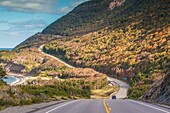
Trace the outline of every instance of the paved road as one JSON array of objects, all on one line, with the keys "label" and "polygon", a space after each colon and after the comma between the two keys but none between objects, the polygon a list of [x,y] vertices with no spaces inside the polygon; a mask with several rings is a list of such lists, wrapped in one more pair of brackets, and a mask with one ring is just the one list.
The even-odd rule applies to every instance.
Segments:
[{"label": "paved road", "polygon": [[53,104],[45,106],[38,107],[40,106],[36,105],[32,105],[25,107],[17,107],[9,108],[5,110],[0,112],[1,113],[170,113],[170,108],[161,107],[156,105],[151,104],[137,101],[131,100],[118,99],[114,100],[108,99],[106,101],[106,108],[104,105],[104,99],[92,100],[88,99],[90,100],[76,100]]},{"label": "paved road", "polygon": [[112,81],[116,83],[117,84],[119,88],[118,92],[116,92],[112,94],[111,94],[110,98],[113,96],[111,95],[115,95],[117,99],[118,97],[119,99],[122,98],[126,98],[127,96],[129,85],[127,84],[126,83],[114,78],[108,77],[108,81]]}]

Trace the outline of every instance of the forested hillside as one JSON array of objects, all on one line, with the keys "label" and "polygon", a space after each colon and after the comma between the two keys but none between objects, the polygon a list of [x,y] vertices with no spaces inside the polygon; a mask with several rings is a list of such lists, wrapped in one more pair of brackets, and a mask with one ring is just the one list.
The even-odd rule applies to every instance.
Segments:
[{"label": "forested hillside", "polygon": [[22,85],[16,86],[10,87],[12,86],[7,85],[1,81],[0,82],[0,89],[1,87],[0,94],[1,94],[0,99],[0,110],[4,109],[7,107],[18,106],[27,105],[45,102],[63,100],[70,99],[89,98],[90,98],[91,91],[89,85],[87,84],[82,84],[82,81],[80,80],[70,80],[60,81],[52,80],[46,81],[38,80],[36,81],[42,83],[40,84],[34,85],[36,84]]},{"label": "forested hillside", "polygon": [[[119,16],[112,15],[112,18],[107,18],[113,23],[103,29],[98,31],[81,36],[74,37],[68,40],[64,39],[53,41],[45,46],[44,50],[48,53],[55,54],[59,56],[63,59],[67,61],[75,66],[82,67],[90,67],[107,74],[113,76],[121,78],[127,77],[130,84],[133,86],[129,96],[132,98],[137,98],[141,96],[148,88],[154,81],[164,76],[169,69],[170,65],[170,28],[169,23],[170,21],[168,17],[168,1],[162,0],[126,0],[125,4],[120,7],[121,13],[119,12]],[[129,10],[124,10],[124,7],[130,7]],[[113,12],[119,9],[118,7],[112,10]],[[55,28],[50,28],[54,30],[58,32]],[[139,87],[135,85],[142,85]]]},{"label": "forested hillside", "polygon": [[141,10],[141,6],[136,6],[136,5],[154,1],[156,0],[149,0],[151,1],[145,0],[99,0],[93,0],[83,3],[75,8],[74,10],[70,12],[66,15],[62,17],[53,23],[43,30],[42,34],[53,34],[65,36],[76,35],[81,34],[85,34],[89,32],[95,31],[103,28],[107,26],[114,25],[114,27],[120,26],[120,22],[122,24],[124,24],[128,18],[126,17],[133,14],[133,12],[137,12]]},{"label": "forested hillside", "polygon": [[3,69],[1,65],[0,68],[0,78],[4,76],[5,76],[6,73]]}]

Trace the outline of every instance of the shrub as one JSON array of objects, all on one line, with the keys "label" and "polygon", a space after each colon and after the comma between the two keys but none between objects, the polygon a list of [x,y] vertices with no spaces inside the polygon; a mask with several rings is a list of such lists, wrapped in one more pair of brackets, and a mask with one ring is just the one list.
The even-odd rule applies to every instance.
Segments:
[{"label": "shrub", "polygon": [[32,104],[32,100],[28,99],[21,99],[19,103],[19,105],[28,105]]},{"label": "shrub", "polygon": [[148,89],[150,85],[141,85],[139,86],[134,86],[130,88],[129,87],[128,97],[131,99],[139,99]]}]

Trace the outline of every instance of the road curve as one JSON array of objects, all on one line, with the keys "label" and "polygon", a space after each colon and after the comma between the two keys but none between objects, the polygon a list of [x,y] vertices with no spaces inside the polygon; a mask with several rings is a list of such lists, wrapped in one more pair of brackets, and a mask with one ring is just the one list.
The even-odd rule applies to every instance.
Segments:
[{"label": "road curve", "polygon": [[89,99],[85,100],[74,100],[65,102],[61,102],[50,104],[46,103],[45,102],[43,106],[38,104],[34,105],[17,107],[9,108],[3,111],[0,111],[0,113],[170,113],[170,108],[161,107],[156,105],[151,104],[137,101],[132,100],[116,99],[117,100],[107,99],[106,102],[106,106],[104,103],[105,101],[102,99],[97,99],[95,100]]},{"label": "road curve", "polygon": [[117,85],[118,83],[119,90],[118,91],[113,93],[110,95],[110,100],[114,94],[116,97],[116,98],[123,99],[127,97],[129,85],[126,83],[114,78],[108,77],[108,81],[112,81],[116,83]]},{"label": "road curve", "polygon": [[[117,98],[126,98],[127,97],[127,93],[128,91],[129,85],[119,80],[114,78],[108,77],[108,81],[114,82],[114,83],[118,84],[119,88],[119,90],[115,93],[111,94],[110,98],[113,96],[111,95],[116,95]],[[48,54],[43,51],[43,47],[46,45],[44,44],[40,46],[38,50],[43,54],[52,58],[53,58],[67,66],[71,68],[77,68],[65,62],[59,58],[58,58],[55,56]]]}]

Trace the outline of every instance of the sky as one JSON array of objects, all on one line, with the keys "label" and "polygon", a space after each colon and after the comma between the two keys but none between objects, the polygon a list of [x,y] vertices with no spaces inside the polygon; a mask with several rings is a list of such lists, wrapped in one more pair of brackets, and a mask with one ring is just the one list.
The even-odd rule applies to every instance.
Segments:
[{"label": "sky", "polygon": [[50,24],[55,21],[59,18],[66,14],[79,4],[80,4],[85,1],[89,1],[87,0],[0,0],[0,48],[12,48],[22,42],[26,39],[35,34],[38,32],[40,32],[46,27]]}]

